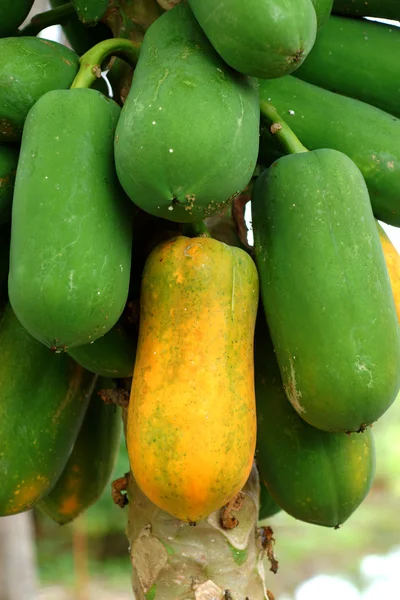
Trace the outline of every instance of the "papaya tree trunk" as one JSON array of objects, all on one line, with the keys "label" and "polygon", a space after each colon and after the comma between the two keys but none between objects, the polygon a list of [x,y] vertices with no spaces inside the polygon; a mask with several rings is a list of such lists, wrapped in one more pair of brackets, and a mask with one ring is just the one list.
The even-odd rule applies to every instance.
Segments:
[{"label": "papaya tree trunk", "polygon": [[264,551],[257,527],[257,518],[259,506],[259,480],[257,470],[255,466],[243,491],[241,507],[232,514],[240,523],[232,529],[224,529],[221,524],[221,511],[216,511],[207,519],[192,526],[176,519],[152,504],[139,489],[131,474],[128,479],[129,511],[127,533],[130,544],[130,554],[132,566],[132,582],[135,600],[264,600],[267,596],[263,563]]},{"label": "papaya tree trunk", "polygon": [[0,518],[0,600],[37,600],[36,559],[35,555],[34,532],[31,511],[12,516]]}]

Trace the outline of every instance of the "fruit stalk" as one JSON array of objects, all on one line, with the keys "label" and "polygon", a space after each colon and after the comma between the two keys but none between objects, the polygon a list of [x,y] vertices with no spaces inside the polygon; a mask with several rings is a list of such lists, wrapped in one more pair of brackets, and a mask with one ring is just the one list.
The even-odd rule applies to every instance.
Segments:
[{"label": "fruit stalk", "polygon": [[80,58],[80,68],[70,88],[89,88],[101,75],[101,65],[109,56],[118,56],[134,67],[138,59],[140,48],[140,44],[122,38],[106,39],[93,47]]},{"label": "fruit stalk", "polygon": [[307,152],[308,150],[300,141],[287,124],[280,116],[273,105],[261,99],[260,104],[261,120],[267,124],[271,133],[278,141],[282,149],[285,154],[293,154],[301,152]]},{"label": "fruit stalk", "polygon": [[243,504],[239,511],[232,513],[239,519],[239,525],[231,530],[223,529],[220,523],[221,511],[216,511],[193,527],[171,516],[151,503],[138,487],[132,475],[129,476],[128,493],[129,498],[127,535],[130,543],[130,555],[132,566],[132,586],[136,600],[207,600],[211,598],[218,600],[230,599],[235,600],[263,600],[267,598],[263,560],[264,552],[257,526],[257,518],[259,507],[259,480],[257,470],[254,466],[244,490]]}]

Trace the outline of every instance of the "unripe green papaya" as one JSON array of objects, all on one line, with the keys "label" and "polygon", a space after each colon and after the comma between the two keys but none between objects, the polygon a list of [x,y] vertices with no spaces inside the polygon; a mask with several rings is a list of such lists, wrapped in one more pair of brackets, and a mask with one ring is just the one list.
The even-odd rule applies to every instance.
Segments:
[{"label": "unripe green papaya", "polygon": [[59,479],[51,491],[37,506],[42,512],[60,524],[69,523],[82,513],[99,499],[109,481],[117,456],[122,428],[121,409],[112,405],[106,405],[102,399],[96,394],[99,389],[115,389],[115,384],[110,380],[99,378],[91,399],[81,427],[70,456]]},{"label": "unripe green papaya", "polygon": [[307,59],[294,75],[310,83],[337,93],[352,97],[377,107],[395,116],[400,118],[400,87],[398,83],[400,76],[400,28],[363,19],[351,19],[343,17],[332,16],[321,33]]},{"label": "unripe green papaya", "polygon": [[189,0],[189,4],[195,16],[214,47],[228,65],[240,72],[252,76],[269,79],[289,74],[301,65],[314,44],[317,28],[316,13],[311,0],[222,0]]},{"label": "unripe green papaya", "polygon": [[258,152],[259,126],[258,94],[254,81],[230,70],[217,54],[202,31],[187,4],[179,4],[156,20],[146,32],[129,94],[122,111],[115,136],[115,157],[118,176],[127,194],[135,204],[153,215],[177,222],[195,222],[220,211],[230,198],[244,188],[252,176]]},{"label": "unripe green papaya", "polygon": [[324,26],[328,19],[331,13],[333,4],[333,0],[312,0],[316,14],[317,20],[317,27],[318,31]]},{"label": "unripe green papaya", "polygon": [[[87,27],[80,22],[76,13],[74,12],[70,19],[62,27],[64,33],[72,49],[80,56],[82,55],[98,43],[113,36],[109,28],[104,24],[100,22],[94,27]],[[56,8],[70,2],[70,0],[50,0],[50,4],[52,8]]]},{"label": "unripe green papaya", "polygon": [[[268,490],[273,500],[290,515],[303,521],[329,527],[337,527],[347,520],[365,498],[372,484],[375,466],[375,453],[371,429],[359,434],[329,433],[311,427],[296,413],[286,398],[273,348],[261,310],[256,324],[255,351],[255,379],[258,429],[257,438],[257,462],[261,478],[268,486]],[[342,405],[342,398],[337,398],[339,411]]]},{"label": "unripe green papaya", "polygon": [[16,171],[18,162],[19,151],[19,147],[14,145],[0,143],[0,226],[11,220],[11,207],[13,195]]},{"label": "unripe green papaya", "polygon": [[121,315],[127,299],[130,269],[132,234],[131,204],[123,193],[116,176],[113,157],[113,137],[120,110],[119,106],[91,88],[51,91],[40,98],[28,115],[24,131],[16,180],[13,205],[9,287],[10,301],[20,321],[33,336],[54,350],[63,349],[89,343],[102,336],[113,327]]},{"label": "unripe green papaya", "polygon": [[0,0],[0,38],[11,36],[16,34],[18,28],[26,18],[32,7],[34,0],[11,0]]},{"label": "unripe green papaya", "polygon": [[384,413],[396,398],[400,385],[400,336],[393,296],[384,257],[364,180],[357,166],[344,154],[329,148],[281,157],[258,178],[253,188],[252,205],[256,260],[259,273],[261,294],[286,394],[298,414],[311,425],[327,431],[359,431],[370,425]]},{"label": "unripe green papaya", "polygon": [[[320,148],[333,148],[346,154],[354,161],[361,171],[366,181],[374,214],[376,218],[394,226],[400,226],[400,120],[385,112],[363,102],[328,91],[291,76],[273,80],[260,80],[260,100],[271,102],[306,147],[312,150]],[[260,160],[268,166],[282,154],[268,128],[261,128]]]},{"label": "unripe green papaya", "polygon": [[58,43],[44,39],[43,38],[29,37],[15,37],[0,39],[0,56],[8,58],[0,62],[0,141],[17,141],[21,139],[23,126],[28,112],[38,99],[50,90],[69,88],[78,72],[79,64],[79,58],[73,51]]},{"label": "unripe green papaya", "polygon": [[101,18],[105,13],[107,9],[108,5],[108,0],[71,0],[80,21],[87,26],[94,26]]},{"label": "unripe green papaya", "polygon": [[10,225],[8,222],[7,224],[0,226],[0,305],[4,303],[8,296],[7,281],[9,269],[9,262],[10,240]]},{"label": "unripe green papaya", "polygon": [[65,465],[79,431],[97,377],[86,371],[65,354],[53,355],[22,327],[8,304],[0,318],[0,379],[1,383],[0,398],[0,471],[2,475],[0,490],[0,516],[15,514],[29,509],[53,488]]},{"label": "unripe green papaya", "polygon": [[104,377],[121,378],[132,377],[137,343],[137,337],[131,337],[122,325],[117,324],[108,332],[102,337],[90,344],[86,344],[69,350],[69,353],[76,362],[88,370]]},{"label": "unripe green papaya", "polygon": [[266,485],[260,480],[260,498],[259,519],[260,521],[271,517],[278,513],[281,509],[272,498],[267,489]]},{"label": "unripe green papaya", "polygon": [[340,14],[347,16],[361,17],[363,16],[378,17],[395,20],[400,19],[400,5],[398,0],[334,0],[333,13]]}]

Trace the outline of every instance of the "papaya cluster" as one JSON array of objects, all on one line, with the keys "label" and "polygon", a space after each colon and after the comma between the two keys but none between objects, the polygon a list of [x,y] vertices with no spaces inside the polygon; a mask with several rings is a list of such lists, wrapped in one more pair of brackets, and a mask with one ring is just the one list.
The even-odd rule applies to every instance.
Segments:
[{"label": "papaya cluster", "polygon": [[[126,415],[126,436],[131,470],[140,488],[154,504],[181,520],[194,524],[229,503],[243,488],[255,458],[262,482],[260,520],[282,509],[299,520],[338,528],[363,501],[373,482],[375,458],[371,426],[392,405],[400,389],[400,258],[378,221],[400,226],[400,170],[399,71],[400,29],[359,18],[372,15],[400,20],[400,9],[395,2],[311,0],[187,0],[166,11],[150,2],[141,41],[126,39],[127,21],[115,37],[109,27],[123,4],[98,0],[52,1],[53,8],[18,30],[34,3],[15,0],[11,8],[0,0],[0,160],[1,294],[0,347],[1,362],[0,423],[0,515],[15,514],[36,505],[60,524],[72,520],[98,498],[110,478],[121,434],[121,412],[103,402],[131,394]],[[32,35],[53,22],[62,24],[70,47]],[[241,208],[251,198],[254,247],[248,245]],[[126,72],[122,59],[134,70],[126,99],[116,93]],[[99,73],[108,67],[112,93]]]}]

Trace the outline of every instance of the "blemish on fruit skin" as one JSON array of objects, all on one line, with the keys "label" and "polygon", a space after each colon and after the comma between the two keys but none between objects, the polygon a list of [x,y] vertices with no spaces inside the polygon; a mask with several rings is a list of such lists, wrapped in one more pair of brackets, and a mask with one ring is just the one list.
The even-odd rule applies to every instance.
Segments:
[{"label": "blemish on fruit skin", "polygon": [[288,377],[288,383],[285,383],[284,386],[285,391],[292,405],[295,409],[298,414],[306,413],[306,409],[301,405],[300,400],[302,394],[300,390],[298,390],[297,385],[295,370],[293,360],[296,358],[289,356],[290,373]]}]

